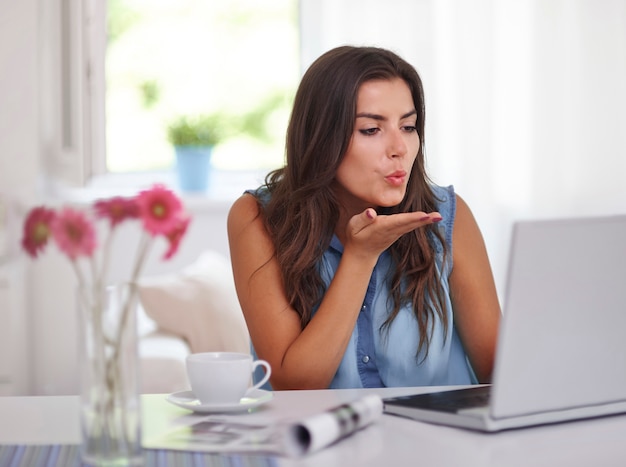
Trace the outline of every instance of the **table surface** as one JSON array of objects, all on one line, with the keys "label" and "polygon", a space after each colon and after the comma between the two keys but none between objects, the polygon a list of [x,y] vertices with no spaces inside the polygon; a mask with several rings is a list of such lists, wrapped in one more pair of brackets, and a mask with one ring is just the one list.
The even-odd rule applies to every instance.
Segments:
[{"label": "table surface", "polygon": [[[615,416],[487,434],[419,422],[384,414],[377,422],[330,447],[302,458],[278,457],[277,464],[281,467],[360,467],[389,465],[394,467],[411,466],[461,466],[499,467],[516,466],[551,467],[626,466],[626,415]],[[80,440],[79,417],[79,400],[77,396],[34,396],[30,397],[0,397],[0,444],[78,444]],[[430,391],[437,388],[387,388],[381,389],[322,390],[318,391],[276,391],[273,400],[252,412],[240,415],[246,421],[261,423],[305,417],[372,393],[385,397]],[[142,395],[142,402],[144,439],[152,438],[182,424],[188,424],[203,417],[168,403],[163,395]]]}]

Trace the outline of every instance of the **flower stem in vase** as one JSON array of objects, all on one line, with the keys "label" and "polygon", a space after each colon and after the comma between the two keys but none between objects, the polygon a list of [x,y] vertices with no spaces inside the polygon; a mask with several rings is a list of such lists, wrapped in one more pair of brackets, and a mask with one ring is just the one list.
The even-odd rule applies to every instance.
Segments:
[{"label": "flower stem in vase", "polygon": [[82,392],[81,403],[82,459],[89,466],[142,465],[141,438],[141,420],[138,377],[138,362],[136,328],[134,308],[136,304],[136,292],[133,284],[123,284],[105,288],[87,286],[79,289],[79,309],[81,313],[84,348],[81,353]]}]

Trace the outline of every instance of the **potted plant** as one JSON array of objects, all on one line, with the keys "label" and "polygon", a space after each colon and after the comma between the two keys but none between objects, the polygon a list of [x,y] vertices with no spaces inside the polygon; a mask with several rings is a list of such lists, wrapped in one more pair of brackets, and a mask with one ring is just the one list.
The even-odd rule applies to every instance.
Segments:
[{"label": "potted plant", "polygon": [[202,192],[206,190],[208,183],[211,153],[214,146],[220,143],[224,136],[222,126],[223,118],[217,114],[209,115],[179,116],[168,124],[167,129],[168,140],[174,147],[176,155],[176,161],[180,187],[184,192]]}]

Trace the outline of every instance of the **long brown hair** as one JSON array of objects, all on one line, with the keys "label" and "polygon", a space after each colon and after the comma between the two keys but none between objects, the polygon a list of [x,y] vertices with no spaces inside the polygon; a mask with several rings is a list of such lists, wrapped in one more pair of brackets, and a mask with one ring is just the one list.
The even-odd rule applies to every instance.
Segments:
[{"label": "long brown hair", "polygon": [[[394,53],[381,48],[344,46],[330,50],[315,61],[304,75],[296,94],[287,133],[285,166],[268,174],[265,182],[271,196],[267,204],[259,203],[265,225],[274,242],[275,254],[281,270],[283,283],[289,302],[299,315],[303,329],[311,319],[312,310],[319,304],[326,290],[319,272],[319,261],[330,243],[339,214],[339,207],[332,188],[336,172],[348,148],[354,130],[358,90],[363,83],[372,80],[400,78],[409,86],[417,113],[417,130],[421,144],[411,172],[405,197],[399,205],[381,210],[382,214],[415,211],[436,211],[436,199],[425,171],[424,154],[424,125],[425,109],[421,79],[413,67]],[[446,254],[446,245],[437,227],[431,226],[404,235],[389,248],[395,268],[390,283],[393,306],[382,328],[388,328],[403,304],[412,303],[420,334],[417,355],[424,348],[427,353],[436,313],[440,318],[447,333],[445,306],[435,260],[436,241]]]}]

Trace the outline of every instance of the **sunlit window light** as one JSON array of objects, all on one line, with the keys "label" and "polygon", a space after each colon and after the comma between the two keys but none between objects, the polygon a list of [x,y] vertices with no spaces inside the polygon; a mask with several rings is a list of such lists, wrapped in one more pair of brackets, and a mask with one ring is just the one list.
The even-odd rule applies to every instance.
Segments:
[{"label": "sunlit window light", "polygon": [[281,165],[284,158],[284,140],[290,107],[299,76],[299,54],[297,0],[231,0],[224,2],[201,0],[108,0],[108,39],[106,57],[106,165],[109,172],[159,171],[172,169],[175,160],[174,149],[167,139],[167,124],[181,115],[219,114],[223,122],[224,140],[213,149],[212,165],[219,169],[270,169]]}]

